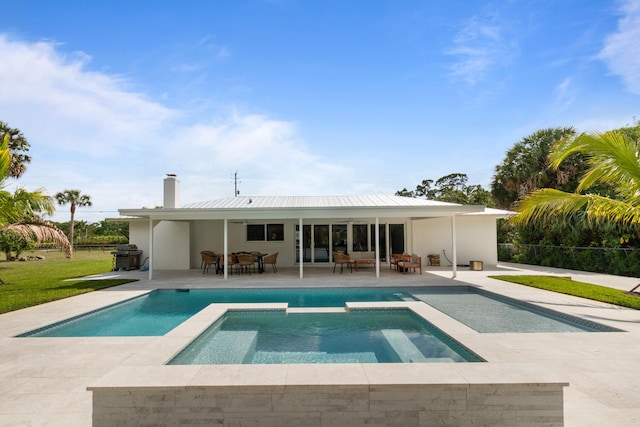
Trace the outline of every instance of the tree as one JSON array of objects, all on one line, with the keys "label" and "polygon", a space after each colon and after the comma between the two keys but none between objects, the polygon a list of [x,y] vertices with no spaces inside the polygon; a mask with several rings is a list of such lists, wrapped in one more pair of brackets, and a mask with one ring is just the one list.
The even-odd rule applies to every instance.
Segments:
[{"label": "tree", "polygon": [[[3,251],[10,253],[12,249],[18,253],[34,244],[44,241],[58,241],[63,248],[70,248],[68,240],[56,227],[38,217],[39,213],[53,213],[54,209],[51,199],[43,194],[41,190],[31,193],[19,187],[13,194],[1,189],[5,185],[7,178],[12,177],[11,169],[14,164],[12,153],[10,147],[11,133],[5,132],[0,142],[0,226],[0,232],[3,236]],[[66,256],[70,257],[69,249]]]},{"label": "tree", "polygon": [[[578,153],[584,156],[589,168],[582,177],[575,191],[571,193],[551,188],[537,190],[522,200],[518,207],[520,214],[514,217],[513,221],[518,224],[554,220],[568,221],[574,218],[581,218],[591,225],[614,225],[626,228],[630,227],[637,231],[640,220],[640,167],[640,142],[622,132],[611,131],[603,134],[583,134],[572,140],[560,141],[555,145],[550,157],[552,167],[557,167],[567,158]],[[610,197],[588,192],[594,187],[600,184],[614,188],[614,196]]]},{"label": "tree", "polygon": [[466,174],[458,173],[453,173],[440,178],[434,182],[432,179],[426,179],[416,186],[415,191],[409,191],[405,188],[395,193],[395,195],[409,197],[422,197],[431,200],[462,204],[493,206],[495,205],[490,192],[486,190],[479,185],[467,185],[468,178]]},{"label": "tree", "polygon": [[129,222],[113,222],[105,220],[101,220],[96,228],[96,235],[106,236],[110,235],[115,236],[120,236],[125,237],[128,241],[129,235]]},{"label": "tree", "polygon": [[65,190],[56,194],[55,197],[59,205],[69,204],[71,216],[69,238],[71,246],[73,249],[74,231],[74,221],[76,209],[78,207],[82,207],[91,206],[92,204],[90,196],[86,195],[80,193],[80,190],[73,189],[71,190]]},{"label": "tree", "polygon": [[[34,241],[30,238],[19,234],[12,230],[6,230],[0,229],[0,250],[5,253],[6,259],[8,262],[19,258],[22,252],[26,250],[30,250],[34,248]],[[15,257],[11,254],[15,251]]]},{"label": "tree", "polygon": [[[6,224],[28,221],[36,217],[41,213],[52,214],[55,209],[50,198],[40,189],[30,193],[23,188],[17,188],[13,194],[2,189],[6,184],[7,179],[13,177],[12,171],[16,164],[15,157],[10,149],[11,137],[11,133],[5,131],[0,143],[0,226]],[[4,122],[0,122],[0,127],[5,126]]]},{"label": "tree", "polygon": [[540,188],[555,188],[567,191],[573,191],[577,185],[578,177],[587,167],[579,152],[565,158],[563,163],[555,168],[551,168],[547,159],[553,146],[561,141],[571,141],[575,136],[575,130],[571,127],[559,127],[539,130],[517,142],[507,153],[502,163],[496,166],[495,173],[491,186],[491,192],[499,207],[508,208],[528,194]]},{"label": "tree", "polygon": [[35,219],[27,223],[19,223],[6,225],[0,228],[0,241],[2,244],[2,249],[7,255],[7,261],[11,258],[10,251],[16,251],[16,258],[19,257],[21,251],[32,248],[36,245],[42,242],[52,241],[60,244],[67,254],[67,258],[71,258],[71,247],[67,238],[64,233],[52,224],[45,221]]},{"label": "tree", "polygon": [[9,127],[7,123],[0,121],[0,141],[8,137],[8,146],[11,156],[11,160],[7,175],[14,178],[20,178],[25,173],[27,164],[31,162],[31,157],[26,154],[29,151],[30,145],[20,130]]}]

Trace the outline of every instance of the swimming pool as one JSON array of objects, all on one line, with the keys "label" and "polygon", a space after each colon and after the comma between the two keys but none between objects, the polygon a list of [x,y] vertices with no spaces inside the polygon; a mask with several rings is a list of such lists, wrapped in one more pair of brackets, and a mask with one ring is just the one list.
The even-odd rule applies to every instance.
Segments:
[{"label": "swimming pool", "polygon": [[284,311],[240,311],[228,312],[200,335],[167,364],[173,365],[206,364],[278,364],[301,363],[415,363],[438,362],[479,362],[483,360],[443,332],[408,309],[385,309],[381,310],[356,310],[341,312],[288,313]]},{"label": "swimming pool", "polygon": [[344,307],[346,302],[391,301],[422,301],[433,306],[453,318],[480,332],[601,332],[618,331],[617,329],[505,297],[469,286],[435,286],[429,287],[395,288],[290,288],[268,289],[201,289],[157,290],[145,295],[97,310],[18,335],[18,337],[143,336],[162,336],[211,303],[247,303],[286,302],[291,307]]}]

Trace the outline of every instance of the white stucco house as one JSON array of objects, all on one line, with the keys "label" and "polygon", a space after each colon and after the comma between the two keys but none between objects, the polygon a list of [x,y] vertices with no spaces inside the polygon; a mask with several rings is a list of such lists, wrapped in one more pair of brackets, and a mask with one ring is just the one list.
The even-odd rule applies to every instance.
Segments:
[{"label": "white stucco house", "polygon": [[450,264],[454,278],[458,266],[467,264],[472,260],[481,260],[486,266],[497,265],[497,242],[496,219],[508,217],[512,212],[477,206],[463,205],[396,196],[275,196],[237,197],[180,205],[179,181],[171,175],[164,179],[164,203],[162,208],[150,209],[119,209],[120,220],[130,223],[130,243],[137,245],[149,262],[149,278],[153,277],[153,270],[185,270],[199,268],[201,264],[201,251],[208,250],[223,254],[244,251],[257,251],[268,254],[278,252],[278,267],[296,267],[304,278],[304,266],[333,266],[332,253],[336,251],[349,253],[356,257],[362,252],[375,259],[376,277],[388,262],[390,253],[406,253],[420,255],[424,261],[431,254],[446,255],[442,265]]}]

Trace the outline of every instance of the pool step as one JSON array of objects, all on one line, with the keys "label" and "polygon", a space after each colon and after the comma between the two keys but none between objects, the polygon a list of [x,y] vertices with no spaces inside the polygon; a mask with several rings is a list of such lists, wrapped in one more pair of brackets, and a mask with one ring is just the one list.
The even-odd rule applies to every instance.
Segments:
[{"label": "pool step", "polygon": [[435,360],[426,358],[418,348],[414,345],[403,331],[399,329],[382,329],[382,333],[398,356],[404,363],[425,362],[431,362]]},{"label": "pool step", "polygon": [[245,359],[255,350],[258,331],[228,331],[220,330],[211,336],[206,344],[200,351],[200,355],[195,357],[192,364],[197,364],[201,363],[206,364],[213,363],[236,364],[246,363]]},{"label": "pool step", "polygon": [[378,361],[374,352],[346,353],[341,353],[331,354],[324,352],[279,352],[259,351],[255,353],[252,363],[256,364],[265,363],[263,364],[288,363],[377,363]]}]

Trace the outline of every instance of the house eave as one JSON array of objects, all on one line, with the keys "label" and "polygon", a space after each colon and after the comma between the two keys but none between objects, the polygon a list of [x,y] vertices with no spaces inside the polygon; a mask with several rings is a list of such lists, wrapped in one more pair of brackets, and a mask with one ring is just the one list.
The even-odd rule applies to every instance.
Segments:
[{"label": "house eave", "polygon": [[120,215],[127,217],[144,218],[152,220],[213,220],[236,219],[293,219],[352,218],[399,217],[424,218],[433,217],[443,217],[483,212],[486,207],[474,205],[453,205],[427,206],[404,206],[372,207],[368,206],[336,207],[298,207],[276,208],[226,208],[208,209],[188,208],[124,209],[119,210]]}]

